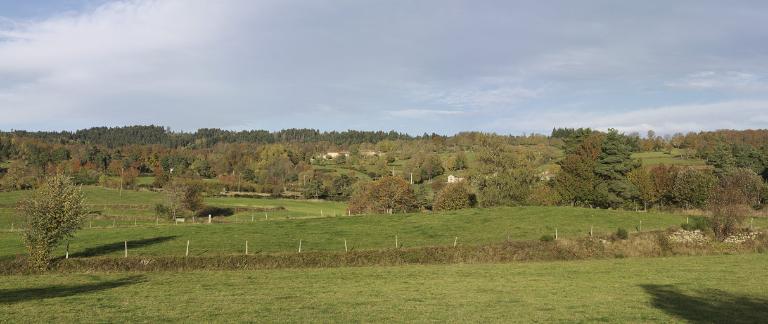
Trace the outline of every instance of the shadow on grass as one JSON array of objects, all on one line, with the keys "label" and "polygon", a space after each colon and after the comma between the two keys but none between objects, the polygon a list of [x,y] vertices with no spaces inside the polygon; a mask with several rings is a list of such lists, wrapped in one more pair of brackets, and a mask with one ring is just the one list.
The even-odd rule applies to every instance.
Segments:
[{"label": "shadow on grass", "polygon": [[686,295],[677,288],[670,285],[640,285],[652,298],[652,305],[670,315],[676,316],[689,321],[703,323],[755,323],[764,322],[768,317],[768,299],[756,297],[737,295],[715,289],[699,291],[694,295]]},{"label": "shadow on grass", "polygon": [[[109,254],[114,252],[123,251],[125,247],[125,242],[121,241],[90,248],[87,248],[83,251],[71,254],[70,257],[88,257],[99,256]],[[178,236],[164,236],[160,237],[145,239],[128,241],[128,248],[133,249],[156,244],[159,244],[176,238]]]},{"label": "shadow on grass", "polygon": [[0,304],[8,304],[32,300],[39,300],[51,298],[65,297],[96,292],[139,283],[146,281],[145,276],[132,276],[115,280],[96,283],[76,285],[60,285],[37,288],[7,289],[0,290]]}]

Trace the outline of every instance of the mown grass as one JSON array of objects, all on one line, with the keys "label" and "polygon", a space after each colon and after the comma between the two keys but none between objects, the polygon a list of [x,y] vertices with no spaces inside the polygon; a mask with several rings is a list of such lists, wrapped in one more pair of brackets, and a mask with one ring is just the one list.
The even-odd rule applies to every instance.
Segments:
[{"label": "mown grass", "polygon": [[411,266],[249,271],[204,271],[175,273],[167,272],[136,274],[58,274],[27,276],[5,276],[0,282],[0,322],[158,322],[173,321],[196,322],[542,322],[722,322],[735,323],[762,322],[768,315],[768,269],[768,254],[743,255],[496,264]]},{"label": "mown grass", "polygon": [[[431,214],[426,213],[383,215],[349,216],[299,219],[265,220],[257,217],[253,223],[247,218],[241,223],[205,224],[153,225],[144,226],[120,225],[116,228],[97,228],[80,230],[70,244],[70,253],[77,253],[86,249],[129,241],[168,237],[172,238],[155,244],[129,247],[131,255],[184,255],[188,239],[191,255],[214,255],[243,253],[246,239],[252,252],[297,252],[300,239],[303,251],[343,251],[345,239],[349,249],[377,249],[394,247],[396,238],[399,246],[408,247],[452,245],[455,240],[462,245],[476,245],[511,240],[535,240],[546,234],[554,235],[556,229],[559,238],[577,238],[587,236],[591,227],[595,234],[615,232],[617,228],[622,227],[634,232],[638,230],[642,219],[642,231],[664,229],[684,222],[686,217],[664,213],[643,213],[623,211],[565,207],[506,207],[502,208],[473,209]],[[0,232],[0,257],[23,253],[19,232]],[[766,220],[755,221],[755,227],[763,226]],[[106,254],[116,256],[121,255],[122,249]],[[56,250],[56,255],[63,255],[65,250],[61,247]]]}]

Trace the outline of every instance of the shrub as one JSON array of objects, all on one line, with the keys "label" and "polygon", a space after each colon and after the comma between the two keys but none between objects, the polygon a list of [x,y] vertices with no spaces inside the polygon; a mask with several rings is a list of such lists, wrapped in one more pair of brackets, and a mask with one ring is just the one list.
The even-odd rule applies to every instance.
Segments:
[{"label": "shrub", "polygon": [[417,209],[416,197],[412,188],[407,181],[398,177],[384,177],[378,180],[360,185],[350,199],[349,208],[352,213],[363,213],[408,212]]},{"label": "shrub", "polygon": [[555,240],[553,236],[549,234],[545,234],[540,237],[540,241],[545,242],[551,242]]},{"label": "shrub", "polygon": [[615,234],[618,239],[625,240],[629,238],[629,235],[627,230],[623,228],[618,228],[616,233]]},{"label": "shrub", "polygon": [[234,214],[234,210],[231,208],[211,206],[206,206],[199,210],[196,214],[199,217],[207,217],[208,215],[215,216],[230,216]]}]

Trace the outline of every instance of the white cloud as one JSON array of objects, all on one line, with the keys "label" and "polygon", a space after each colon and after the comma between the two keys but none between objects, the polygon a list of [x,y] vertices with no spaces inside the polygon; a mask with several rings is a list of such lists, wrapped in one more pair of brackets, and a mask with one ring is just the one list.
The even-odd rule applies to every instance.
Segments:
[{"label": "white cloud", "polygon": [[527,114],[512,118],[505,118],[489,124],[488,128],[497,130],[514,129],[533,131],[549,130],[555,127],[589,127],[600,130],[614,128],[625,133],[634,132],[644,133],[651,129],[662,134],[671,134],[677,132],[723,129],[765,128],[768,120],[768,100],[762,100],[742,101],[738,100],[712,103],[662,106],[623,112],[614,112],[602,113],[575,111],[553,112],[544,112],[537,114]]},{"label": "white cloud", "polygon": [[[766,97],[765,44],[768,29],[753,28],[766,20],[766,4],[732,5],[697,4],[698,11],[688,10],[688,5],[662,3],[670,10],[658,11],[661,1],[632,2],[618,7],[560,1],[557,5],[494,0],[480,5],[470,1],[402,1],[374,3],[342,0],[333,3],[289,0],[125,0],[28,21],[0,18],[0,128],[55,129],[142,123],[154,123],[187,130],[199,127],[254,128],[317,127],[327,129],[405,129],[416,132],[456,132],[495,123],[500,131],[546,131],[553,126],[689,129],[719,127],[752,127],[768,118],[756,108],[747,113],[717,91],[706,91],[708,101],[723,101],[722,109],[735,109],[733,116],[726,113],[695,114],[678,106],[641,110],[643,114],[605,112],[606,105],[623,111],[652,102],[684,102],[692,97],[686,89],[737,90],[742,103],[758,102]],[[551,114],[541,107],[565,107]],[[724,25],[701,23],[715,20],[732,22]],[[669,115],[682,109],[691,115]],[[727,71],[698,73],[678,78],[694,71]]]},{"label": "white cloud", "polygon": [[696,90],[728,90],[750,92],[761,92],[768,91],[768,79],[759,76],[755,74],[742,72],[730,71],[724,72],[704,71],[691,74],[678,80],[672,81],[667,83],[668,87]]},{"label": "white cloud", "polygon": [[404,109],[398,110],[388,111],[388,114],[395,117],[414,118],[422,118],[440,116],[446,116],[461,115],[466,113],[464,111],[448,110],[421,109],[420,109]]}]

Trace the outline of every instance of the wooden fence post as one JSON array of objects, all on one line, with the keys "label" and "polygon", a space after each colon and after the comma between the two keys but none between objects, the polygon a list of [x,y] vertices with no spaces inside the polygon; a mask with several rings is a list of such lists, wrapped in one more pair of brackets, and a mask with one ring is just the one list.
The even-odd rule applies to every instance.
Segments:
[{"label": "wooden fence post", "polygon": [[345,252],[348,252],[347,241],[345,238],[344,241]]},{"label": "wooden fence post", "polygon": [[300,240],[298,249],[298,253],[301,253],[302,244],[302,240]]},{"label": "wooden fence post", "polygon": [[211,224],[212,220],[212,216],[210,213],[208,216],[208,224]]},{"label": "wooden fence post", "polygon": [[456,236],[454,242],[453,247],[455,248],[457,245],[458,236],[457,238]]},{"label": "wooden fence post", "polygon": [[127,241],[125,241],[124,244],[124,257],[127,258],[128,254]]},{"label": "wooden fence post", "polygon": [[69,255],[69,242],[67,242],[66,246],[65,259],[68,259]]},{"label": "wooden fence post", "polygon": [[395,239],[395,247],[398,248],[398,237],[396,234]]},{"label": "wooden fence post", "polygon": [[555,240],[559,239],[558,238],[558,231],[556,227],[555,229]]},{"label": "wooden fence post", "polygon": [[248,242],[246,239],[245,244],[245,255],[248,255]]},{"label": "wooden fence post", "polygon": [[191,241],[187,240],[186,247],[185,257],[187,257],[189,254],[189,248],[190,242]]}]

